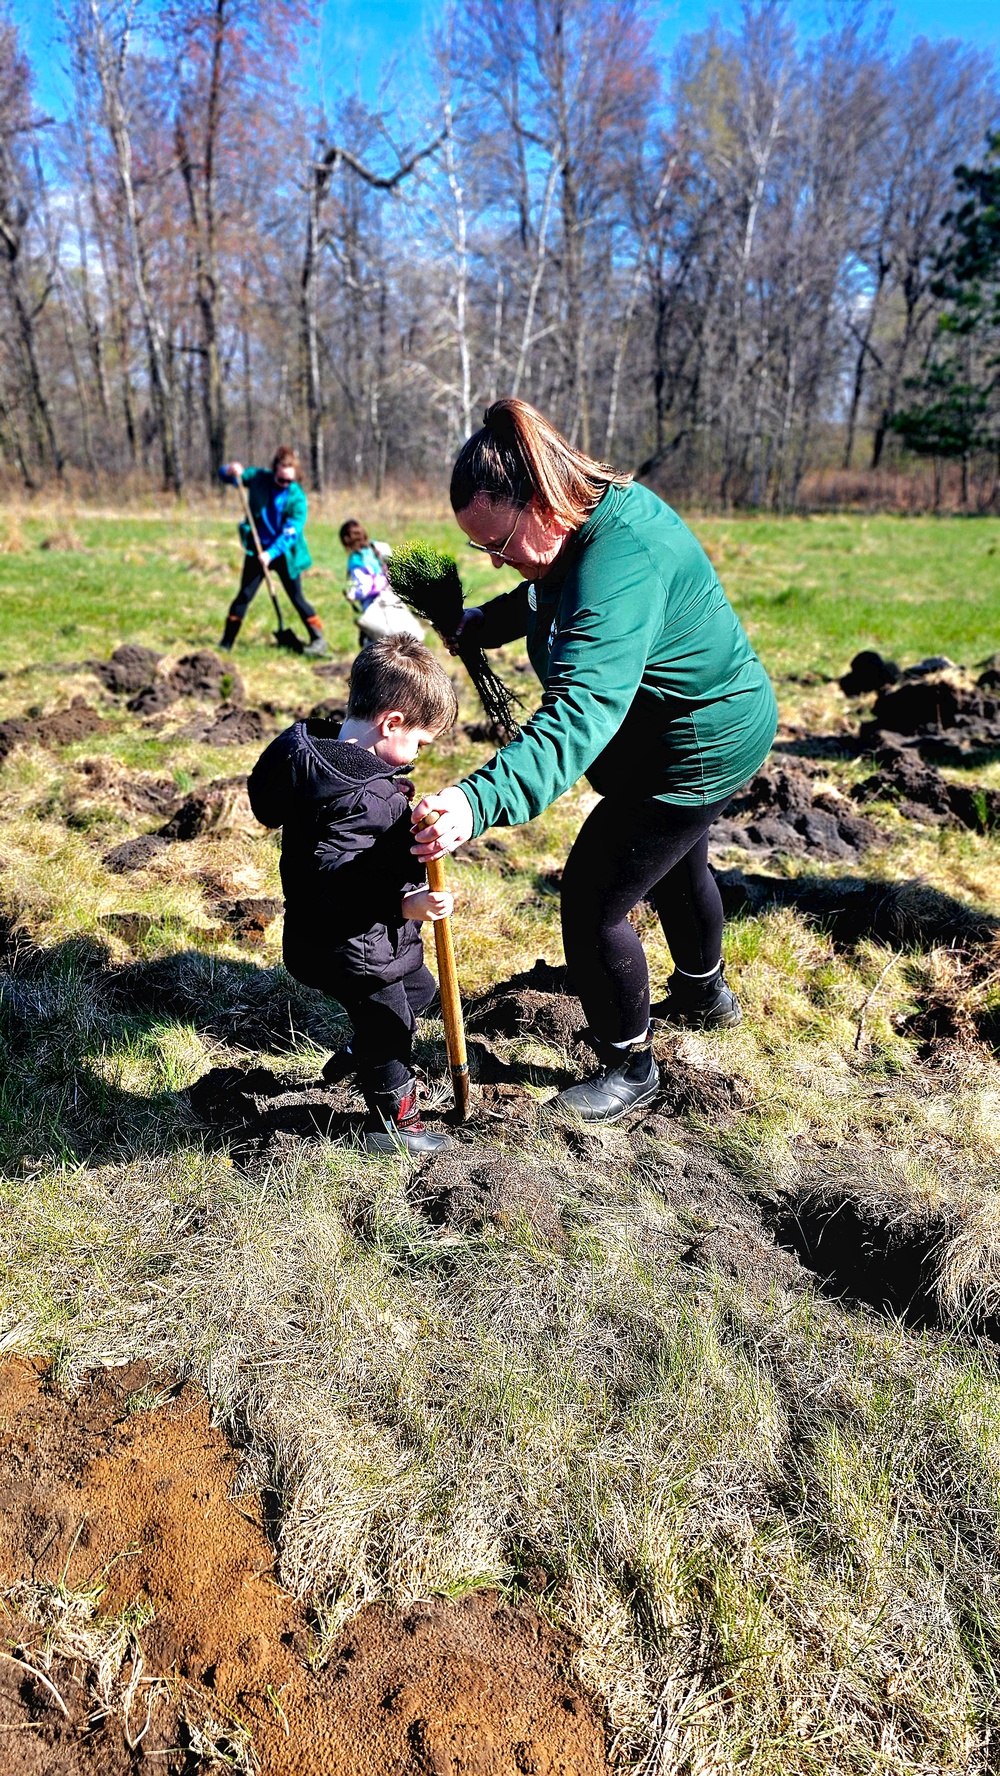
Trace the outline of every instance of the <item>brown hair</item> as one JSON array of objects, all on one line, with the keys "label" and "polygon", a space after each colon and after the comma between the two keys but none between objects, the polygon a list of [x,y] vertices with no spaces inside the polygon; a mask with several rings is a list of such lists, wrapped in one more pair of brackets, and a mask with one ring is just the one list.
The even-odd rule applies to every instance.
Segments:
[{"label": "brown hair", "polygon": [[279,466],[286,463],[292,463],[297,478],[300,472],[300,466],[298,457],[292,446],[282,445],[275,452],[272,462],[272,473],[276,472]]},{"label": "brown hair", "polygon": [[349,685],[348,716],[371,721],[391,710],[400,710],[408,727],[421,727],[438,734],[453,726],[458,716],[458,699],[451,679],[428,649],[409,634],[397,634],[385,637],[362,650],[353,664]]},{"label": "brown hair", "polygon": [[516,397],[504,397],[485,409],[483,426],[466,441],[455,462],[450,489],[452,508],[463,512],[479,493],[492,503],[526,506],[533,498],[544,515],[552,514],[576,528],[591,514],[609,487],[625,485],[633,479],[575,449],[535,408]]}]

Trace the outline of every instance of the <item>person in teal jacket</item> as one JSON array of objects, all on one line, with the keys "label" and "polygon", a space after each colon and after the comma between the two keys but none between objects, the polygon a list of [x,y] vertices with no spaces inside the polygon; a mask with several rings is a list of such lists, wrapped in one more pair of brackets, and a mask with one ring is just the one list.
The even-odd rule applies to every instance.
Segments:
[{"label": "person in teal jacket", "polygon": [[[741,1009],[724,976],[721,954],[724,909],[708,860],[708,831],[734,794],[765,761],[777,727],[773,689],[702,547],[680,518],[651,491],[577,451],[529,404],[510,398],[495,402],[458,456],[451,482],[452,508],[471,545],[524,575],[520,586],[462,617],[485,648],[526,637],[530,660],[544,688],[540,708],[514,740],[459,784],[426,797],[414,809],[415,851],[422,859],[443,855],[489,827],[530,821],[584,776],[603,798],[585,820],[565,866],[561,890],[563,942],[571,984],[580,997],[600,1066],[593,1076],[559,1094],[551,1107],[587,1121],[610,1121],[653,1100],[661,1083],[651,1046],[650,1011],[675,1024],[705,1029],[738,1023]],[[651,1009],[646,956],[628,915],[644,897],[655,905],[674,963],[666,999]]]},{"label": "person in teal jacket", "polygon": [[304,536],[308,500],[298,480],[299,466],[294,450],[284,445],[276,451],[270,470],[259,467],[245,467],[239,462],[224,463],[218,473],[225,483],[242,483],[247,489],[250,508],[262,551],[259,558],[249,523],[244,519],[238,528],[245,554],[239,590],[228,613],[220,648],[231,651],[250,604],[263,581],[263,567],[266,562],[278,576],[292,604],[305,624],[308,641],[303,651],[310,655],[324,655],[328,650],[319,616],[302,591],[301,575],[313,564]]}]

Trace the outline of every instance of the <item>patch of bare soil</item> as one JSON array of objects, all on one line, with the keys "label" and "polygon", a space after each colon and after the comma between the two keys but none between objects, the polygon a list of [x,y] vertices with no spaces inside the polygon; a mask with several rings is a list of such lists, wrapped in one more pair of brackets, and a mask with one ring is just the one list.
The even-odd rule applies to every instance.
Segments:
[{"label": "patch of bare soil", "polygon": [[539,959],[532,968],[510,978],[470,1001],[466,1007],[466,1027],[470,1032],[512,1038],[533,1036],[571,1052],[582,1049],[590,1057],[590,1051],[579,1041],[584,1017],[579,1000],[567,990],[566,970]]},{"label": "patch of bare soil", "polygon": [[231,902],[223,902],[220,907],[223,918],[233,928],[233,934],[246,944],[254,947],[263,943],[269,926],[283,911],[283,901],[270,897],[241,897]]},{"label": "patch of bare soil", "polygon": [[43,715],[40,710],[29,710],[25,716],[12,718],[0,723],[0,764],[18,745],[37,744],[48,746],[60,746],[70,744],[105,730],[108,725],[95,709],[81,696],[76,696],[67,708]]},{"label": "patch of bare soil", "polygon": [[71,818],[95,807],[110,805],[143,815],[158,815],[161,819],[172,813],[181,797],[173,780],[146,773],[131,777],[116,760],[105,754],[79,761],[75,768],[76,781],[67,793],[67,806]]},{"label": "patch of bare soil", "polygon": [[857,814],[851,803],[827,777],[817,782],[814,770],[790,763],[766,765],[734,799],[725,815],[713,824],[709,841],[714,847],[735,846],[762,856],[777,854],[802,855],[828,860],[857,858],[883,838],[875,822]]},{"label": "patch of bare soil", "polygon": [[935,766],[922,760],[919,750],[904,744],[891,735],[883,735],[872,751],[879,770],[856,785],[852,793],[858,801],[886,800],[896,803],[904,816],[925,823],[956,822],[974,831],[990,831],[1000,822],[1000,791],[949,782]]},{"label": "patch of bare soil", "polygon": [[261,712],[255,709],[224,705],[216,717],[207,722],[195,721],[176,731],[175,737],[179,739],[193,739],[213,746],[255,744],[261,742],[270,731]]},{"label": "patch of bare soil", "polygon": [[[517,1771],[549,1776],[599,1776],[607,1770],[604,1727],[598,1710],[571,1674],[573,1647],[529,1606],[505,1607],[491,1594],[414,1605],[400,1612],[369,1606],[341,1633],[325,1670],[311,1671],[304,1661],[311,1641],[307,1611],[275,1583],[272,1508],[254,1497],[232,1498],[237,1461],[195,1389],[160,1384],[142,1368],[97,1372],[76,1399],[62,1396],[36,1368],[15,1358],[0,1370],[0,1576],[19,1602],[20,1618],[7,1624],[8,1655],[0,1663],[0,1720],[6,1769],[36,1776],[123,1776],[147,1765],[173,1775],[232,1765],[249,1734],[262,1776],[426,1776],[504,1776]],[[103,1582],[99,1610],[105,1619],[140,1602],[153,1610],[152,1621],[134,1635],[109,1687],[95,1657],[51,1657],[29,1607],[41,1588],[76,1593]],[[128,1696],[140,1647],[139,1676]]]}]

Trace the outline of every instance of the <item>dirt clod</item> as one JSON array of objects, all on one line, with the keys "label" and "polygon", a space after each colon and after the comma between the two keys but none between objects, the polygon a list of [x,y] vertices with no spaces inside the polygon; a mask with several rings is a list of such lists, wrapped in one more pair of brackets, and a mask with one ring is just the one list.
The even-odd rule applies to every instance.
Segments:
[{"label": "dirt clod", "polygon": [[535,1037],[562,1049],[575,1050],[583,1021],[583,1013],[578,999],[566,991],[565,972],[539,960],[531,970],[511,978],[470,1002],[465,1016],[468,1030],[490,1036]]},{"label": "dirt clod", "polygon": [[885,686],[896,683],[900,676],[900,668],[896,662],[884,658],[874,650],[864,650],[852,658],[849,670],[838,681],[842,691],[849,697],[858,697],[879,691]]},{"label": "dirt clod", "polygon": [[3,1767],[36,1776],[125,1776],[145,1764],[178,1776],[204,1766],[194,1751],[199,1739],[219,1748],[211,1767],[230,1767],[243,1730],[265,1776],[372,1776],[373,1772],[433,1770],[504,1776],[514,1768],[602,1776],[607,1767],[600,1713],[571,1674],[573,1647],[528,1605],[505,1607],[490,1593],[418,1605],[400,1614],[378,1604],[365,1609],[343,1630],[321,1672],[307,1668],[308,1624],[304,1606],[279,1588],[262,1503],[252,1495],[232,1497],[237,1463],[201,1396],[143,1368],[99,1372],[73,1400],[59,1394],[40,1369],[9,1359],[0,1370],[0,1582],[21,1598],[21,1616],[5,1633],[40,1671],[47,1656],[44,1627],[24,1607],[47,1586],[78,1594],[97,1577],[106,1583],[99,1610],[106,1617],[145,1601],[154,1615],[138,1633],[144,1682],[129,1714],[132,1741],[144,1722],[151,1679],[171,1678],[137,1755],[128,1751],[120,1708],[135,1656],[129,1646],[112,1681],[110,1716],[101,1714],[96,1659],[58,1660],[50,1667],[69,1719],[43,1685],[2,1661],[0,1722],[15,1730],[3,1737],[30,1761]]}]

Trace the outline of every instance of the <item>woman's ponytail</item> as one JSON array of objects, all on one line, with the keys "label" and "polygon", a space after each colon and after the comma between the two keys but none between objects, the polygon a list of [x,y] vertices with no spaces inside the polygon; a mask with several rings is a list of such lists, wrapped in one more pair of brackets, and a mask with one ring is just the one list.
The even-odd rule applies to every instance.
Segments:
[{"label": "woman's ponytail", "polygon": [[624,485],[631,479],[575,449],[534,407],[516,397],[504,397],[492,403],[485,411],[483,427],[466,441],[454,465],[450,493],[453,510],[463,512],[477,495],[483,495],[492,503],[525,506],[534,498],[543,513],[554,515],[575,528],[584,522],[611,485]]}]

